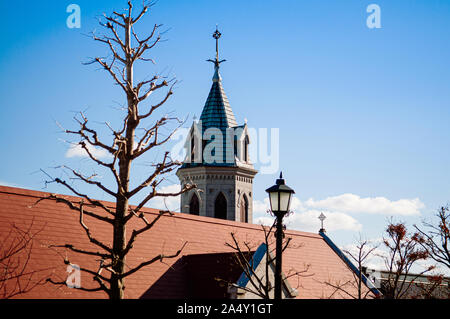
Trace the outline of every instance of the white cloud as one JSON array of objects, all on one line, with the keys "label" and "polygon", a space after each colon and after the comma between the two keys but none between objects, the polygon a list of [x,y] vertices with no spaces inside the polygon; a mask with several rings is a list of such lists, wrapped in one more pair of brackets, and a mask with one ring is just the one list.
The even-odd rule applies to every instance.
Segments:
[{"label": "white cloud", "polygon": [[[291,215],[286,218],[286,223],[287,227],[292,229],[296,229],[309,232],[317,232],[320,228],[320,221],[318,217],[322,211],[312,210],[307,210],[309,211],[299,213],[295,213]],[[354,218],[347,214],[339,212],[330,212],[328,211],[323,213],[326,215],[326,230],[329,231],[342,230],[359,231],[362,229],[362,225]]]},{"label": "white cloud", "polygon": [[254,200],[253,203],[253,215],[263,215],[267,213],[267,211],[270,207],[269,199],[267,197],[262,201],[258,200]]},{"label": "white cloud", "polygon": [[[285,223],[288,228],[308,232],[317,232],[320,228],[320,221],[318,217],[322,211],[307,209],[297,197],[293,197],[291,205],[291,210],[295,213],[285,218]],[[327,217],[326,227],[327,231],[342,230],[360,231],[363,227],[356,219],[349,215],[341,212],[329,211],[323,211]],[[267,212],[270,206],[268,198],[266,198],[262,201],[255,200],[253,203],[254,222],[257,224],[270,225],[274,222],[274,217],[271,217]]]},{"label": "white cloud", "polygon": [[[72,144],[65,154],[65,156],[69,158],[78,157],[88,157],[88,153],[78,144]],[[98,159],[110,157],[110,156],[109,152],[103,149],[93,147],[93,146],[88,143],[86,143],[86,145],[89,151],[94,157]]]},{"label": "white cloud", "polygon": [[[357,195],[348,193],[337,196],[330,197],[320,200],[309,199],[302,202],[297,197],[293,197],[291,205],[291,209],[295,213],[286,218],[286,223],[289,228],[305,231],[312,231],[317,232],[320,228],[320,223],[318,217],[322,211],[326,216],[326,227],[327,231],[340,230],[361,231],[362,225],[350,214],[359,213],[393,215],[407,216],[420,215],[420,210],[426,206],[418,199],[401,199],[396,201],[392,201],[384,197],[372,197],[362,198]],[[268,216],[267,211],[270,207],[268,197],[261,201],[257,200],[253,202],[254,223],[272,224],[273,218]]]},{"label": "white cloud", "polygon": [[[284,221],[288,229],[298,230],[308,232],[318,232],[321,226],[318,217],[322,211],[311,210],[303,212],[295,212],[291,215],[285,218]],[[359,231],[362,229],[362,225],[357,220],[351,216],[340,212],[325,212],[327,217],[326,230],[329,231],[342,230]],[[255,216],[254,222],[257,224],[262,224],[268,226],[272,225],[274,221],[274,217],[268,216]]]},{"label": "white cloud", "polygon": [[266,216],[263,216],[256,218],[254,221],[255,224],[261,224],[259,225],[269,226],[273,225],[274,222],[274,218],[272,217]]},{"label": "white cloud", "polygon": [[[320,221],[317,217],[323,212],[326,216],[325,227],[327,231],[345,230],[357,232],[362,231],[362,224],[350,214],[355,213],[372,213],[385,214],[408,215],[415,215],[420,214],[420,209],[424,207],[423,203],[418,199],[403,199],[396,201],[391,201],[383,197],[369,198],[362,198],[356,195],[350,194],[344,194],[339,196],[329,197],[323,200],[319,200],[309,199],[303,202],[294,196],[291,205],[291,209],[294,213],[286,218],[285,222],[288,228],[302,231],[313,232],[317,232],[320,228]],[[253,200],[253,222],[257,224],[271,225],[275,219],[266,212],[270,207],[269,200],[267,197],[262,200]],[[162,197],[154,198],[148,205],[158,209],[164,209],[168,208],[175,211],[179,211],[180,200],[180,196],[164,198]],[[176,184],[163,187],[158,191],[165,193],[175,193],[180,191],[180,184]]]},{"label": "white cloud", "polygon": [[416,215],[420,215],[420,210],[426,206],[417,198],[413,199],[401,199],[396,201],[392,201],[384,197],[362,198],[357,195],[347,193],[342,195],[330,197],[323,200],[319,200],[317,201],[311,198],[304,202],[304,205],[311,208],[333,210],[350,213],[368,213],[373,214],[396,215],[409,216]]},{"label": "white cloud", "polygon": [[[385,262],[383,258],[388,256],[387,252],[384,248],[382,242],[382,238],[378,238],[376,239],[368,239],[365,247],[362,252],[368,252],[370,249],[375,248],[366,259],[362,265],[371,269],[380,270],[385,270]],[[352,243],[339,248],[346,253],[347,251],[357,258],[359,251],[357,247],[359,243]],[[348,256],[352,263],[357,264],[355,260],[349,256]]]},{"label": "white cloud", "polygon": [[18,187],[13,184],[6,182],[0,180],[0,184],[1,186],[12,187]]},{"label": "white cloud", "polygon": [[[253,214],[266,214],[268,209],[270,209],[270,205],[268,197],[265,197],[263,201],[258,200],[254,200],[253,203]],[[292,201],[290,207],[291,210],[296,211],[301,211],[305,210],[305,208],[301,201],[296,197],[295,196],[290,200]]]}]

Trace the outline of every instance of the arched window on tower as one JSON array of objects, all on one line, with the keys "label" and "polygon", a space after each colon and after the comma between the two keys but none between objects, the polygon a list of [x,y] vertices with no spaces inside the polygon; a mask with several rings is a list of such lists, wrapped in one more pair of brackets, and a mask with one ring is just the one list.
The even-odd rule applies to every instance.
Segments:
[{"label": "arched window on tower", "polygon": [[215,201],[215,206],[214,217],[216,218],[223,219],[227,219],[227,201],[223,193],[219,193]]},{"label": "arched window on tower", "polygon": [[193,215],[199,215],[199,200],[196,194],[194,193],[191,198],[189,206],[189,213]]},{"label": "arched window on tower", "polygon": [[247,196],[244,194],[243,194],[240,205],[240,221],[243,222],[248,223],[248,205],[249,207]]}]

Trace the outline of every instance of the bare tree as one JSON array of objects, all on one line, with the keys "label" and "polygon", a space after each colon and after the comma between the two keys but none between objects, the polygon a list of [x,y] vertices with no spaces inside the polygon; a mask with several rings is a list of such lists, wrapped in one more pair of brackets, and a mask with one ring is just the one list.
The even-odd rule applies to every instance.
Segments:
[{"label": "bare tree", "polygon": [[[161,41],[160,25],[154,25],[149,35],[139,36],[135,31],[135,26],[153,5],[145,3],[134,15],[131,0],[123,13],[114,11],[110,16],[105,14],[99,23],[106,31],[104,35],[99,36],[92,34],[93,40],[105,45],[110,54],[108,58],[97,57],[85,64],[95,64],[105,71],[123,92],[126,102],[122,123],[119,129],[114,129],[109,123],[105,123],[112,136],[109,142],[102,140],[98,131],[92,128],[85,114],[81,112],[74,118],[79,126],[76,130],[63,129],[64,132],[80,139],[77,143],[93,162],[111,174],[114,187],[108,187],[97,174],[86,174],[66,166],[60,167],[71,176],[69,180],[54,178],[45,172],[49,178],[46,183],[56,183],[63,186],[79,198],[75,201],[55,194],[38,200],[51,200],[64,204],[79,215],[79,223],[91,243],[101,251],[79,249],[69,243],[60,246],[73,252],[101,259],[99,269],[94,270],[82,268],[80,270],[91,275],[98,285],[96,288],[79,288],[86,291],[104,291],[112,299],[120,299],[124,297],[124,279],[142,268],[162,259],[176,257],[181,253],[181,249],[169,255],[160,254],[126,270],[126,257],[138,237],[152,228],[163,215],[171,214],[168,209],[163,211],[153,220],[147,220],[141,209],[153,198],[177,196],[195,187],[191,182],[183,185],[180,191],[172,193],[161,193],[159,189],[167,174],[175,170],[181,163],[171,159],[169,151],[151,165],[153,171],[133,188],[130,182],[130,174],[133,162],[152,151],[156,158],[159,148],[171,139],[177,129],[168,129],[168,123],[175,121],[178,127],[183,124],[180,120],[167,116],[157,117],[150,126],[148,122],[156,115],[155,111],[168,101],[176,81],[159,75],[155,75],[139,82],[135,81],[134,68],[137,62],[155,62],[146,55]],[[71,183],[72,179],[77,179],[92,187],[96,187],[114,199],[116,206],[112,208],[80,191]],[[84,215],[104,223],[113,229],[110,242],[104,242],[94,236],[85,220]],[[132,218],[142,221],[142,228],[133,229],[127,241],[127,226]],[[168,90],[154,103],[149,102],[149,97],[165,88]],[[111,160],[106,161],[96,156],[93,149],[99,149],[108,154]],[[147,192],[134,208],[129,205],[130,200],[143,192]],[[59,285],[66,284],[48,279],[53,283]],[[110,276],[102,274],[103,269]]]},{"label": "bare tree", "polygon": [[[323,282],[334,289],[330,296],[327,298],[333,298],[338,292],[353,299],[364,299],[373,298],[374,291],[368,287],[366,281],[367,279],[364,274],[364,265],[378,247],[377,245],[372,245],[368,240],[364,240],[360,237],[356,246],[356,253],[349,250],[343,250],[344,253],[349,256],[351,260],[348,261],[352,264],[346,263],[354,278],[342,281],[340,280],[330,280]],[[357,263],[355,267],[352,267],[353,263]],[[380,297],[377,294],[376,297]]]},{"label": "bare tree", "polygon": [[[274,267],[275,263],[274,250],[275,249],[271,239],[275,233],[274,224],[270,227],[262,226],[264,234],[264,242],[266,249],[264,267],[264,272],[257,272],[257,267],[255,267],[255,245],[248,241],[240,242],[237,238],[235,233],[231,233],[232,242],[227,242],[225,245],[233,249],[235,253],[235,262],[249,280],[249,284],[244,287],[237,287],[235,282],[229,282],[217,277],[217,281],[227,284],[230,287],[238,288],[255,295],[263,299],[271,299],[271,293],[274,289],[274,284],[271,280],[271,273],[270,269]],[[300,278],[314,275],[308,273],[310,266],[308,263],[303,269],[299,271],[291,268],[283,277],[284,281],[292,277],[297,278],[297,286],[293,289],[298,289],[300,285]],[[283,243],[282,254],[287,249],[301,248],[301,245],[292,245],[292,237],[286,237]]]},{"label": "bare tree", "polygon": [[450,269],[450,218],[449,207],[441,207],[436,215],[437,219],[434,223],[423,222],[425,229],[421,229],[415,225],[414,226],[420,234],[420,238],[419,242],[424,249],[429,253],[429,257],[438,263],[445,266]]},{"label": "bare tree", "polygon": [[0,299],[9,299],[19,295],[27,293],[36,287],[45,283],[45,277],[42,273],[43,269],[31,269],[29,262],[32,256],[34,240],[35,236],[39,234],[40,230],[33,230],[33,221],[25,230],[20,228],[14,224],[12,224],[8,233],[4,233],[4,236],[0,237]]},{"label": "bare tree", "polygon": [[393,223],[391,220],[386,229],[387,237],[382,238],[384,245],[387,249],[387,255],[383,257],[388,274],[388,278],[382,281],[382,288],[386,299],[399,299],[408,297],[410,290],[416,279],[435,268],[434,266],[430,266],[419,272],[413,274],[411,271],[412,266],[417,264],[417,262],[426,260],[429,256],[428,251],[422,248],[420,244],[420,233],[408,234],[407,229],[404,223]]}]

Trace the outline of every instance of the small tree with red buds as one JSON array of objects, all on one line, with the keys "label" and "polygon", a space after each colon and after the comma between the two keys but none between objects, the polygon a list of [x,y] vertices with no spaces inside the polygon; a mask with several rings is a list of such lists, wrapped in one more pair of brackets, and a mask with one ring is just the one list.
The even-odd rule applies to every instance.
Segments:
[{"label": "small tree with red buds", "polygon": [[385,298],[390,299],[400,299],[408,297],[411,288],[417,278],[434,269],[435,267],[431,266],[415,274],[411,274],[411,268],[419,262],[429,258],[429,254],[427,250],[422,247],[421,242],[423,239],[420,233],[409,234],[404,223],[393,223],[391,220],[386,229],[386,237],[382,237],[384,245],[387,249],[387,255],[383,256],[386,268],[388,272],[388,279],[382,282],[382,288]]}]

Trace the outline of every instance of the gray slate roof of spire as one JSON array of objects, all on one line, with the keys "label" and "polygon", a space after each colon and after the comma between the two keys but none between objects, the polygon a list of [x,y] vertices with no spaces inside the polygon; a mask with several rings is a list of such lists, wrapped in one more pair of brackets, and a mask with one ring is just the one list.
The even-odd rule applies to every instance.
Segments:
[{"label": "gray slate roof of spire", "polygon": [[227,128],[237,126],[237,123],[222,85],[221,78],[217,67],[213,79],[213,83],[206,102],[201,115],[200,119],[202,123],[203,131],[209,128],[218,128],[224,130]]}]

